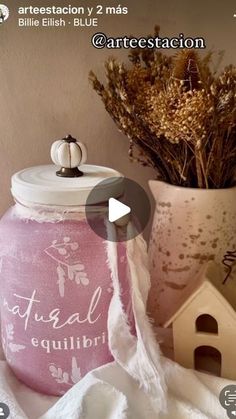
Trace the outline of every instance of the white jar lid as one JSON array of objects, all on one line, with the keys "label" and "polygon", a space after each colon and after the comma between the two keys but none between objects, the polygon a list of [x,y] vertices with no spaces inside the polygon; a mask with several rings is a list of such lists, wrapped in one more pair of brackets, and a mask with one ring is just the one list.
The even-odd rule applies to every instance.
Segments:
[{"label": "white jar lid", "polygon": [[[37,205],[60,206],[85,206],[89,196],[89,206],[108,201],[110,197],[118,197],[122,195],[124,187],[123,176],[115,170],[105,167],[84,164],[87,159],[87,150],[85,145],[71,136],[71,135],[53,143],[51,149],[51,157],[55,165],[44,165],[25,169],[13,175],[11,183],[11,191],[15,200],[27,206]],[[89,194],[96,186],[96,193]]]},{"label": "white jar lid", "polygon": [[86,205],[86,201],[90,193],[95,186],[101,182],[107,180],[107,182],[103,183],[99,191],[99,186],[97,187],[96,202],[90,202],[90,204],[96,204],[107,201],[111,197],[115,198],[121,196],[123,192],[123,176],[117,171],[106,167],[83,164],[80,168],[84,175],[80,177],[59,177],[56,173],[60,167],[53,165],[43,165],[25,169],[13,175],[11,182],[11,191],[15,200],[26,205],[33,205],[37,204],[63,206],[77,206]]}]

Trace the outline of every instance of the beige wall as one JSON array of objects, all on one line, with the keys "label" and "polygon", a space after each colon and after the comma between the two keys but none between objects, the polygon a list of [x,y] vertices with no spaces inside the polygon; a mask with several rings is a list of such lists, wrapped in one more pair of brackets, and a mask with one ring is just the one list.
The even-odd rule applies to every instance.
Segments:
[{"label": "beige wall", "polygon": [[[11,10],[11,17],[0,29],[0,171],[0,189],[1,193],[0,206],[0,214],[7,208],[11,200],[9,191],[10,177],[15,171],[25,167],[48,162],[50,145],[53,140],[60,138],[69,132],[78,137],[87,144],[89,151],[89,162],[106,165],[116,168],[147,187],[147,179],[154,176],[153,170],[130,163],[127,155],[128,145],[127,139],[121,134],[105,111],[103,105],[88,83],[88,73],[91,68],[102,76],[102,63],[109,54],[107,50],[95,50],[90,43],[90,37],[97,29],[75,28],[57,29],[17,28],[15,12],[16,5],[31,5],[28,1],[4,1]],[[175,35],[182,31],[186,35],[205,36],[208,48],[226,49],[225,62],[235,62],[235,40],[236,21],[233,17],[236,7],[235,1],[220,2],[215,0],[197,1],[143,0],[135,1],[125,1],[129,8],[129,15],[121,17],[104,17],[101,21],[100,29],[109,35],[145,35],[151,32],[155,22],[161,25],[163,35]],[[81,2],[65,1],[50,2],[37,0],[30,3],[34,5],[67,5],[71,3],[75,5],[115,4],[114,0],[94,2],[94,0]],[[125,51],[115,51],[113,55],[126,57]]]}]

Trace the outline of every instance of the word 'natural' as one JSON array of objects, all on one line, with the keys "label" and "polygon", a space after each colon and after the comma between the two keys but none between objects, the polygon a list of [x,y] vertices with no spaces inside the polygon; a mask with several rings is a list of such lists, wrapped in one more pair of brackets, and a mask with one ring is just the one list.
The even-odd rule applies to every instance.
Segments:
[{"label": "word 'natural'", "polygon": [[101,312],[98,313],[97,310],[101,297],[102,291],[101,287],[97,287],[97,288],[94,292],[90,301],[88,301],[88,306],[86,311],[84,315],[78,312],[71,314],[65,321],[61,321],[61,310],[58,308],[52,309],[48,315],[44,315],[40,314],[36,311],[36,307],[40,304],[41,301],[36,299],[36,290],[33,291],[31,297],[27,297],[14,294],[15,297],[21,301],[18,304],[11,307],[4,297],[3,305],[7,310],[9,312],[16,316],[17,316],[24,320],[24,328],[26,331],[30,320],[41,323],[47,323],[52,324],[53,329],[61,329],[67,326],[71,325],[75,323],[82,324],[86,323],[93,324],[97,322],[101,315]]}]

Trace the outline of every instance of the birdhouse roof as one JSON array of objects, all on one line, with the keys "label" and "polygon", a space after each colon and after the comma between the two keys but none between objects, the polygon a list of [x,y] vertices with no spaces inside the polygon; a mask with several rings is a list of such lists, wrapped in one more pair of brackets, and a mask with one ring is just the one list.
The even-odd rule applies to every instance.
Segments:
[{"label": "birdhouse roof", "polygon": [[224,305],[227,301],[227,306],[231,313],[235,318],[236,322],[236,281],[229,278],[225,284],[223,284],[224,279],[224,275],[221,266],[214,262],[209,262],[199,274],[194,281],[190,281],[189,285],[185,288],[183,292],[177,309],[168,316],[168,320],[165,322],[164,327],[167,327],[174,322],[177,317],[187,308],[200,292],[204,289],[210,289],[217,299],[223,301]]}]

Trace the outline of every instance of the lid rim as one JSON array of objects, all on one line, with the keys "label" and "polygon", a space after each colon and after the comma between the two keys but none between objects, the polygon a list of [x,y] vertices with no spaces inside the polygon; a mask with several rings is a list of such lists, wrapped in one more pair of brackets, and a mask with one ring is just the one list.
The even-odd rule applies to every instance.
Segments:
[{"label": "lid rim", "polygon": [[[56,175],[57,166],[53,165],[41,165],[22,170],[14,174],[11,179],[11,191],[13,198],[19,202],[23,202],[27,205],[46,205],[51,206],[55,205],[68,206],[77,206],[86,205],[87,198],[93,188],[97,185],[98,193],[98,199],[94,204],[108,201],[109,197],[118,197],[122,195],[123,191],[123,182],[124,176],[119,172],[113,169],[102,166],[86,165],[79,166],[84,171],[85,176],[78,178],[61,178]],[[103,183],[99,188],[99,182]],[[107,179],[107,184],[103,184]]]}]

